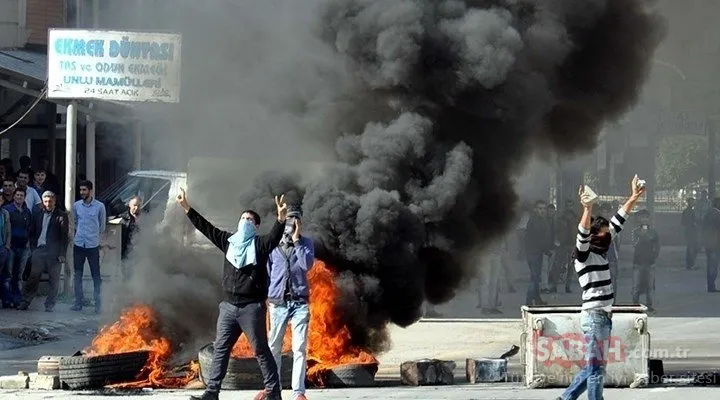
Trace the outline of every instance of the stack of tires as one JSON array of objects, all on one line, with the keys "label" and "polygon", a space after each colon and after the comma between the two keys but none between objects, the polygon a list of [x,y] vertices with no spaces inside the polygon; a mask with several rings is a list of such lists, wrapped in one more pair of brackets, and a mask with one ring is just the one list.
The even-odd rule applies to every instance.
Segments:
[{"label": "stack of tires", "polygon": [[139,374],[147,362],[150,353],[146,351],[140,351],[117,354],[94,356],[77,356],[61,358],[58,362],[58,371],[61,384],[63,388],[74,389],[99,389],[107,385],[137,380]]},{"label": "stack of tires", "polygon": [[[221,389],[226,390],[236,390],[261,389],[264,387],[263,380],[263,376],[256,358],[252,357],[235,358],[231,356],[228,366],[227,373],[221,385]],[[198,354],[198,360],[200,368],[199,377],[203,384],[208,385],[205,376],[209,375],[214,347],[211,343],[201,348]],[[283,388],[290,388],[291,384],[292,368],[292,353],[287,353],[282,355],[280,372]]]}]

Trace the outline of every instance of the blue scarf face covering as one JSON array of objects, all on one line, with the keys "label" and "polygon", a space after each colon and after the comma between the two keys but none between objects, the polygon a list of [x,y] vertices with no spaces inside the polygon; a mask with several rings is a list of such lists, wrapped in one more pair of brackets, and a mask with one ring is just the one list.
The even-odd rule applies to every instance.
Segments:
[{"label": "blue scarf face covering", "polygon": [[257,261],[256,258],[256,250],[255,246],[256,228],[254,224],[247,220],[241,220],[238,224],[238,231],[228,238],[229,246],[226,254],[226,258],[235,268],[239,269],[249,265],[255,265]]}]

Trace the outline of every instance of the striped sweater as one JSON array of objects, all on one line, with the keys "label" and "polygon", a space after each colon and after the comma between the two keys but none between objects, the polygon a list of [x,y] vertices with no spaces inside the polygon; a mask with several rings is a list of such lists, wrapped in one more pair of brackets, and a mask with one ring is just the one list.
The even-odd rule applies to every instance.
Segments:
[{"label": "striped sweater", "polygon": [[[607,254],[598,254],[590,251],[590,232],[579,224],[576,245],[577,257],[574,265],[582,291],[583,309],[602,309],[610,313],[615,298]],[[622,208],[610,219],[610,231],[613,241],[621,231],[628,215]]]}]

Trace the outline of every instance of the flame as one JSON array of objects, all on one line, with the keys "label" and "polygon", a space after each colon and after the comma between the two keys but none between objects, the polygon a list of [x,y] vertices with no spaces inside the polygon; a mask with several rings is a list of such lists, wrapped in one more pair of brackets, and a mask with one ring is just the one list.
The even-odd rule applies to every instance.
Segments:
[{"label": "flame", "polygon": [[123,386],[146,387],[179,387],[183,386],[196,377],[198,369],[197,365],[190,365],[190,371],[177,378],[169,366],[172,355],[173,348],[170,340],[161,335],[157,318],[153,309],[146,305],[137,305],[123,311],[118,321],[103,328],[84,352],[87,356],[114,354],[146,350],[150,352],[148,360],[138,377],[138,382],[123,384]]},{"label": "flame", "polygon": [[[336,304],[336,300],[339,296],[339,291],[335,283],[336,274],[331,267],[317,259],[308,273],[309,284],[311,289],[310,298],[310,317],[308,337],[308,366],[307,377],[309,381],[319,386],[324,386],[325,374],[333,367],[344,364],[377,364],[378,362],[372,354],[351,344],[351,337],[349,329],[342,321],[342,315]],[[233,357],[250,357],[254,354],[245,336],[243,334],[234,347],[232,353]],[[283,351],[290,351],[292,335],[289,326],[284,338]]]},{"label": "flame", "polygon": [[[85,351],[86,355],[103,355],[146,350],[150,352],[149,360],[138,376],[138,381],[113,385],[115,387],[129,388],[150,387],[175,388],[183,387],[198,376],[199,366],[195,361],[179,371],[170,367],[173,349],[172,342],[162,335],[154,309],[146,305],[138,305],[124,310],[118,321],[109,326],[104,327]],[[331,267],[320,261],[316,261],[308,274],[309,284],[311,289],[310,302],[310,317],[308,339],[308,380],[318,386],[325,386],[327,372],[335,366],[345,364],[377,364],[378,362],[372,354],[351,344],[351,337],[349,329],[342,321],[342,313],[336,305],[336,300],[339,296],[339,291],[335,283],[336,274]],[[254,352],[243,334],[232,350],[232,357],[253,357]],[[283,352],[291,351],[292,334],[289,325],[283,341]]]}]

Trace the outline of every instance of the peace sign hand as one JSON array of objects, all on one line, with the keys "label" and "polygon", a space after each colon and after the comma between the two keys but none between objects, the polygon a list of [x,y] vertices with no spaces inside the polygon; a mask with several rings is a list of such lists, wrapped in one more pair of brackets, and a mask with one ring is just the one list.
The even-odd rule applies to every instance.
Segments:
[{"label": "peace sign hand", "polygon": [[279,196],[281,197],[275,196],[275,202],[277,209],[277,220],[282,223],[284,223],[287,217],[288,209],[287,205],[284,200],[284,195]]}]

